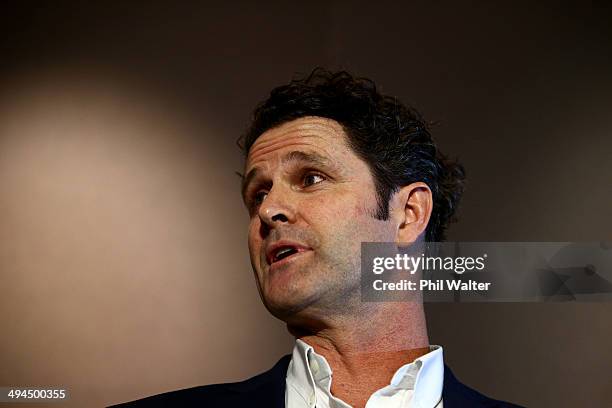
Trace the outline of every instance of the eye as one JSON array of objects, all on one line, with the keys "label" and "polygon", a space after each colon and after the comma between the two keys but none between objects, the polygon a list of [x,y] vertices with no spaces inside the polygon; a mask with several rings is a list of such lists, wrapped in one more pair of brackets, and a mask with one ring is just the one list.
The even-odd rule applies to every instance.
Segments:
[{"label": "eye", "polygon": [[325,180],[325,177],[319,174],[315,173],[307,173],[303,178],[303,186],[306,187],[316,184],[317,184]]},{"label": "eye", "polygon": [[268,192],[263,190],[259,190],[254,196],[253,203],[255,206],[258,206],[264,201],[268,194]]},{"label": "eye", "polygon": [[252,217],[259,209],[263,202],[266,198],[268,194],[268,190],[259,190],[254,193],[246,195],[245,203],[248,211]]}]

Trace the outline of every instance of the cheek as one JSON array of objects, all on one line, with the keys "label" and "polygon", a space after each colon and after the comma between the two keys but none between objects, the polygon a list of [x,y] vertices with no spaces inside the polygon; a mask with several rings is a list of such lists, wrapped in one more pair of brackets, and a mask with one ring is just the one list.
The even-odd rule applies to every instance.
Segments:
[{"label": "cheek", "polygon": [[354,197],[340,196],[331,196],[327,197],[318,197],[305,203],[303,208],[305,217],[310,225],[320,230],[324,235],[322,238],[328,237],[328,239],[341,236],[346,240],[346,236],[352,234],[365,217],[369,217],[366,210],[360,203],[356,203]]},{"label": "cheek", "polygon": [[346,224],[351,225],[362,224],[363,220],[369,221],[376,212],[369,208],[365,203],[359,202],[352,197],[340,197],[317,202],[313,204],[314,210],[318,215],[319,219],[324,220],[331,225],[336,224]]},{"label": "cheek", "polygon": [[[394,232],[390,222],[379,220],[375,218],[376,208],[367,203],[355,200],[346,199],[344,200],[333,200],[326,202],[321,207],[321,202],[318,203],[319,207],[318,213],[315,217],[320,228],[326,231],[328,235],[332,240],[341,241],[346,245],[350,242],[354,243],[359,246],[361,242],[390,242],[394,241]],[[322,207],[327,210],[321,211]]]},{"label": "cheek", "polygon": [[249,223],[248,234],[248,245],[250,254],[252,259],[258,257],[259,251],[261,247],[261,240],[259,234],[259,221],[254,220]]},{"label": "cheek", "polygon": [[333,233],[333,229],[347,222],[347,220],[354,216],[354,213],[350,207],[348,208],[337,201],[332,199],[319,199],[312,202],[303,203],[302,214],[307,223],[312,227],[317,229],[321,228],[329,233]]}]

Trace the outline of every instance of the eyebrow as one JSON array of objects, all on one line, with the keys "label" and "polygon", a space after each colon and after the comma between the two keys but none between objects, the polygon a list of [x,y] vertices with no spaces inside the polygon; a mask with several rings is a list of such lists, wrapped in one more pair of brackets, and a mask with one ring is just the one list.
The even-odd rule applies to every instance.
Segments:
[{"label": "eyebrow", "polygon": [[[297,162],[309,164],[314,166],[327,167],[331,167],[332,163],[329,159],[319,154],[311,152],[310,154],[302,151],[291,151],[283,157],[281,161],[283,165],[291,164]],[[260,168],[256,167],[248,172],[246,176],[243,177],[241,190],[243,198],[245,197],[246,190],[253,179],[257,177],[260,172]]]}]

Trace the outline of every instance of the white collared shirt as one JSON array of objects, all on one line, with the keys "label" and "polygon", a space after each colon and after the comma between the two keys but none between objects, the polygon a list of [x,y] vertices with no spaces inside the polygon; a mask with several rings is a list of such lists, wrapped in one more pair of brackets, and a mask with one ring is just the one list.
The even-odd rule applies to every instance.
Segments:
[{"label": "white collared shirt", "polygon": [[[439,346],[430,346],[430,352],[399,368],[392,377],[390,384],[374,392],[369,398],[365,408],[442,408],[442,392],[444,372],[443,355],[443,349]],[[286,378],[286,385],[285,404],[286,408],[351,408],[348,404],[331,394],[332,370],[324,357],[316,353],[312,347],[303,341],[297,339],[294,347]]]}]

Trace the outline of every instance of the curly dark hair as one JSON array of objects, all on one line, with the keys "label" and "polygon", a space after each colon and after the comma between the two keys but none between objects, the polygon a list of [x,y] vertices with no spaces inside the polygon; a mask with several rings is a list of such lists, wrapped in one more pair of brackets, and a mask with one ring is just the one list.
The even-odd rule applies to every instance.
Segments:
[{"label": "curly dark hair", "polygon": [[341,124],[348,137],[348,143],[355,153],[367,163],[374,177],[377,193],[378,208],[375,217],[385,221],[389,216],[389,201],[391,196],[403,186],[419,181],[426,183],[433,193],[433,211],[424,237],[428,241],[444,241],[446,227],[452,221],[464,189],[465,177],[465,168],[456,161],[450,160],[438,150],[429,132],[429,126],[416,110],[401,103],[397,98],[381,94],[373,81],[366,78],[356,77],[345,71],[331,72],[322,68],[316,68],[311,74],[303,78],[292,80],[289,84],[277,87],[271,91],[270,96],[255,108],[251,125],[238,143],[246,157],[256,139],[266,131],[287,122],[306,116],[317,116],[334,120]]}]

